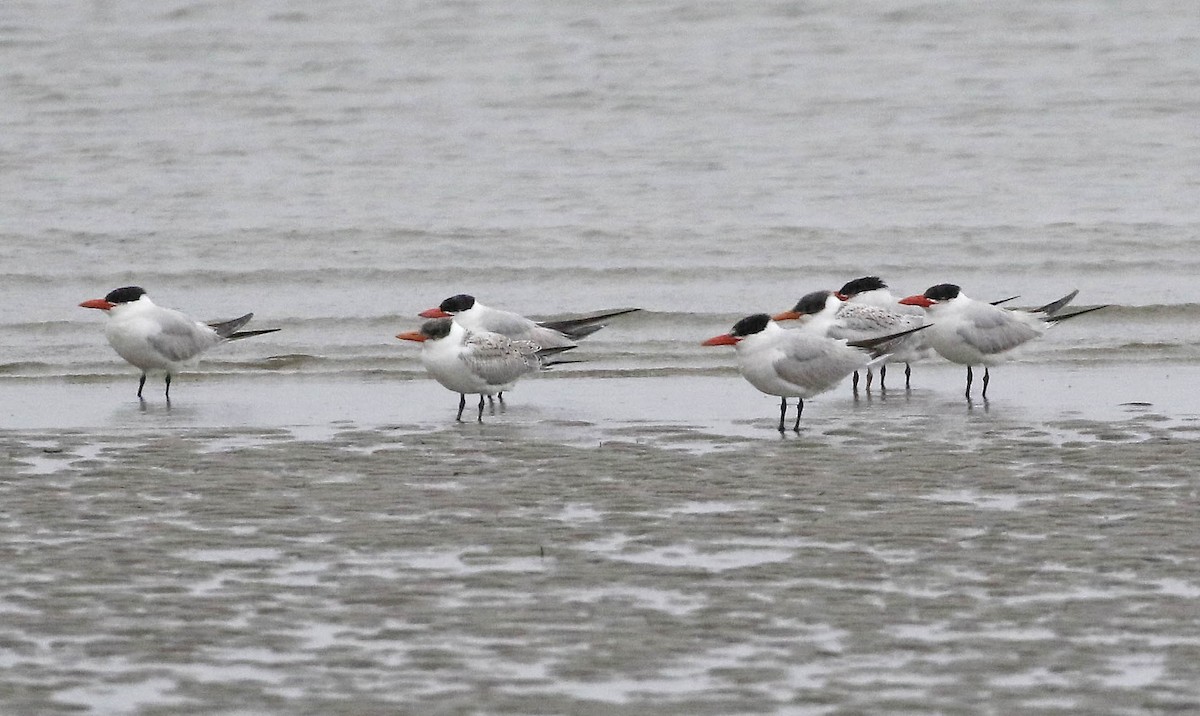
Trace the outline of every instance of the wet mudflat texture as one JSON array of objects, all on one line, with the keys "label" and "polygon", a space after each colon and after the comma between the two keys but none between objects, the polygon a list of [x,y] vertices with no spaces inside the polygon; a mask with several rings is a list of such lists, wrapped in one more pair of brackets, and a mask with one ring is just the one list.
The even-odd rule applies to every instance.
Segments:
[{"label": "wet mudflat texture", "polygon": [[408,424],[340,429],[319,440],[298,439],[287,429],[6,432],[0,435],[0,656],[0,692],[10,713],[885,713],[1186,713],[1200,708],[1200,534],[1196,529],[1200,423],[1132,405],[1121,421],[1067,419],[1032,425],[973,414],[890,419],[863,411],[779,440],[766,419],[753,423],[754,438],[715,434],[684,426],[492,423],[423,429]]}]

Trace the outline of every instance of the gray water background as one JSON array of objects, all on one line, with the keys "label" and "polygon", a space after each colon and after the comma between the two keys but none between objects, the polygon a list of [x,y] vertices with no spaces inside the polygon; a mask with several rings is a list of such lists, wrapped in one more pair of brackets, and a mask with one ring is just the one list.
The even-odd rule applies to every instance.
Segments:
[{"label": "gray water background", "polygon": [[[1196,552],[1200,169],[1200,10],[1187,2],[899,3],[140,3],[0,3],[0,429],[0,584],[0,710],[9,713],[1151,713],[1200,710],[1200,575]],[[783,310],[803,293],[874,272],[905,294],[953,280],[973,296],[1039,304],[1079,287],[1081,302],[1115,306],[1057,329],[996,377],[991,409],[963,405],[959,368],[920,365],[913,394],[856,402],[843,392],[813,401],[805,435],[781,442],[771,429],[774,405],[735,377],[731,353],[697,345],[749,312]],[[425,379],[414,352],[391,337],[418,324],[415,313],[460,290],[522,313],[553,315],[629,305],[646,309],[589,339],[583,364],[520,387],[510,408],[481,427],[449,425],[454,398]],[[255,324],[285,330],[215,352],[177,385],[174,410],[131,402],[136,376],[103,343],[101,317],[75,304],[135,282],[163,303],[209,319],[256,311]]]}]

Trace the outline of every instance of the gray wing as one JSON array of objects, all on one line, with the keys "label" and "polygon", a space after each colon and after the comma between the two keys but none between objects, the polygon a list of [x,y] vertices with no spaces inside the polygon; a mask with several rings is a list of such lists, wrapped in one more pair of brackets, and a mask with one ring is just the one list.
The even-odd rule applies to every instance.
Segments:
[{"label": "gray wing", "polygon": [[491,308],[486,316],[485,325],[480,326],[483,330],[500,334],[514,340],[525,340],[530,338],[534,329],[538,327],[534,321],[518,314]]},{"label": "gray wing", "polygon": [[471,321],[459,323],[473,332],[491,332],[500,334],[514,340],[536,341],[543,348],[574,346],[575,342],[560,331],[541,325],[526,317],[512,312],[489,308],[486,313]]},{"label": "gray wing", "polygon": [[159,328],[158,332],[147,337],[148,342],[152,348],[170,361],[179,362],[190,360],[205,350],[219,343],[221,339],[213,329],[206,325],[193,320],[178,311],[165,309],[154,316]]},{"label": "gray wing", "polygon": [[847,346],[845,342],[807,334],[802,331],[788,331],[788,338],[783,347],[783,354],[773,364],[780,377],[796,385],[815,390],[820,390],[835,384],[857,368],[867,365],[868,358],[865,352]]},{"label": "gray wing", "polygon": [[830,337],[851,340],[862,340],[896,333],[922,326],[924,318],[870,305],[846,303],[840,308],[835,317],[835,322],[829,333]]},{"label": "gray wing", "polygon": [[541,363],[537,353],[539,346],[535,343],[528,341],[514,341],[498,333],[482,332],[469,334],[465,342],[461,358],[469,367],[471,371],[492,385],[501,385],[512,382],[525,374],[538,369]]},{"label": "gray wing", "polygon": [[982,353],[990,355],[1005,352],[1041,335],[1044,329],[1036,318],[1031,315],[987,305],[980,305],[977,310],[972,311],[965,318],[965,322],[957,328],[958,335],[967,343]]}]

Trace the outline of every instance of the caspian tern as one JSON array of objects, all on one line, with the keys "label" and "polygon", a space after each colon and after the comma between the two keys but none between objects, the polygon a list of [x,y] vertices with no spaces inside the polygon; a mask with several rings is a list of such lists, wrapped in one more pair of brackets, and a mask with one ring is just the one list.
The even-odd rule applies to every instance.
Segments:
[{"label": "caspian tern", "polygon": [[[854,341],[874,338],[904,332],[925,325],[924,317],[878,306],[843,301],[840,292],[817,291],[804,295],[791,310],[776,314],[772,320],[779,321],[799,320],[801,329],[832,338]],[[881,379],[880,383],[883,388],[883,365],[887,362],[910,362],[922,357],[923,341],[921,334],[911,334],[892,342],[885,350],[889,355],[880,366]],[[867,365],[867,391],[871,387],[872,369]],[[858,370],[854,370],[853,390],[857,392]]]},{"label": "caspian tern", "polygon": [[[836,293],[838,297],[850,304],[859,304],[873,306],[902,314],[914,315],[924,322],[924,311],[920,307],[901,305],[898,298],[890,290],[885,282],[879,276],[866,276],[846,282]],[[905,363],[905,384],[906,390],[911,388],[911,364],[930,357],[934,353],[925,334],[920,334],[913,339],[906,351],[899,351],[890,358],[888,362]],[[886,362],[880,368],[880,388],[885,390]],[[868,368],[867,375],[867,389],[870,390],[871,372]],[[855,389],[857,386],[857,371],[854,378]]]},{"label": "caspian tern", "polygon": [[165,373],[166,399],[170,400],[169,393],[173,374],[193,365],[203,352],[223,342],[274,332],[280,329],[238,331],[252,318],[253,312],[226,322],[202,323],[178,311],[156,306],[142,287],[130,286],[113,290],[102,299],[93,299],[79,303],[81,307],[103,310],[109,319],[105,332],[108,342],[122,358],[142,371],[137,395],[140,400],[148,373]]},{"label": "caspian tern", "polygon": [[969,401],[973,376],[972,365],[985,366],[982,395],[985,400],[990,377],[988,367],[1007,361],[1016,348],[1044,334],[1048,327],[1054,323],[1098,310],[1107,306],[1096,306],[1061,315],[1057,313],[1075,298],[1077,290],[1053,302],[1031,310],[1008,309],[969,298],[955,284],[938,284],[927,289],[923,294],[906,297],[899,303],[923,307],[933,323],[928,333],[930,344],[938,354],[950,361],[967,366],[966,396]]},{"label": "caspian tern", "polygon": [[[901,304],[883,281],[878,276],[867,276],[847,282],[837,293],[845,300],[876,305],[905,313],[912,312],[914,315],[924,313],[919,307]],[[1000,300],[990,301],[991,305],[997,306],[1014,300],[1020,296],[1011,296]]]},{"label": "caspian tern", "polygon": [[482,422],[485,396],[492,396],[508,390],[523,376],[566,361],[555,361],[552,357],[575,346],[566,346],[544,348],[532,341],[512,340],[498,333],[469,331],[454,319],[441,318],[426,321],[419,330],[397,334],[398,339],[422,343],[421,360],[427,371],[442,386],[461,394],[456,421],[461,422],[467,393],[479,394],[478,421]]},{"label": "caspian tern", "polygon": [[739,320],[729,333],[716,336],[703,342],[704,346],[734,345],[736,351],[739,369],[743,377],[761,392],[781,397],[779,431],[784,432],[788,396],[798,398],[797,413],[793,431],[798,432],[805,399],[827,391],[856,369],[862,368],[886,353],[885,345],[927,327],[922,326],[894,334],[863,340],[834,339],[804,330],[787,330],[782,328],[766,314],[755,314]]},{"label": "caspian tern", "polygon": [[516,313],[484,306],[471,295],[459,294],[446,299],[437,307],[422,311],[419,315],[424,318],[453,318],[470,332],[491,332],[500,334],[514,340],[526,340],[533,341],[543,348],[563,348],[575,346],[577,341],[605,327],[604,320],[640,310],[636,308],[613,311],[586,317],[556,321],[538,322]]},{"label": "caspian tern", "polygon": [[866,276],[846,282],[836,293],[845,300],[851,302],[888,308],[906,313],[913,312],[919,315],[921,309],[899,305],[899,298],[893,295],[885,282],[879,276]]}]

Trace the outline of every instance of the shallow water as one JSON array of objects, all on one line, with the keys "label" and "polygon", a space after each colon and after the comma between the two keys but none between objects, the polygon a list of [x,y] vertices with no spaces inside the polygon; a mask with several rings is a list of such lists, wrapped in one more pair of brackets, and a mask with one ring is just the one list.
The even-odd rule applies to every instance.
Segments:
[{"label": "shallow water", "polygon": [[[425,3],[188,2],[168,7],[103,0],[87,4],[0,3],[0,279],[8,309],[0,319],[0,708],[13,713],[1133,713],[1200,710],[1195,474],[1200,474],[1200,253],[1196,252],[1200,17],[1182,1],[997,7],[955,2],[907,8],[885,4]],[[809,401],[801,435],[776,433],[778,404],[737,378],[731,351],[698,345],[748,313],[787,309],[801,294],[874,272],[905,294],[951,280],[975,297],[1037,306],[1079,287],[1078,303],[1112,307],[1058,327],[993,376],[989,402],[962,400],[962,369],[938,363],[914,365],[914,388],[853,396],[847,386]],[[520,384],[482,425],[452,423],[456,398],[424,377],[415,350],[392,337],[420,323],[415,314],[460,291],[538,317],[639,306],[574,351],[584,362]],[[137,375],[104,344],[101,316],[76,304],[134,282],[165,304],[207,319],[257,313],[253,325],[283,331],[223,347],[176,381],[169,410],[156,383],[144,405],[133,399]]]}]

